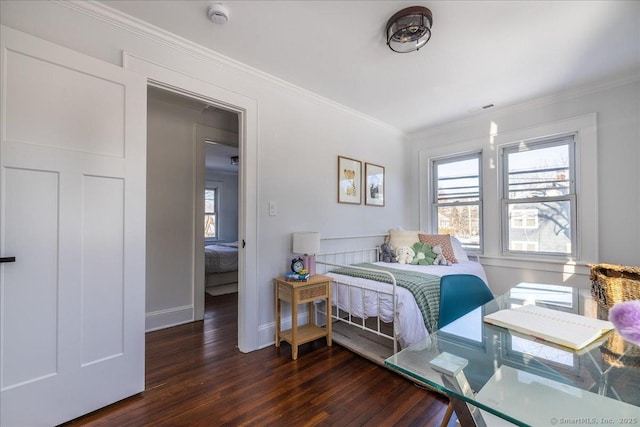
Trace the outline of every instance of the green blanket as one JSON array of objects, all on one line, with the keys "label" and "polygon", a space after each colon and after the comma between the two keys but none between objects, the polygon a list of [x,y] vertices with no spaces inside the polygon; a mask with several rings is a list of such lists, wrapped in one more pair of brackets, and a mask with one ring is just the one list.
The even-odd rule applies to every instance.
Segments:
[{"label": "green blanket", "polygon": [[[433,275],[417,272],[385,267],[368,263],[358,263],[353,266],[387,271],[393,274],[396,280],[397,285],[407,289],[412,293],[418,306],[422,313],[424,321],[428,331],[432,332],[437,329],[439,313],[440,285],[440,277]],[[393,283],[388,275],[379,273],[346,268],[340,268],[330,272],[345,275],[388,283]]]}]

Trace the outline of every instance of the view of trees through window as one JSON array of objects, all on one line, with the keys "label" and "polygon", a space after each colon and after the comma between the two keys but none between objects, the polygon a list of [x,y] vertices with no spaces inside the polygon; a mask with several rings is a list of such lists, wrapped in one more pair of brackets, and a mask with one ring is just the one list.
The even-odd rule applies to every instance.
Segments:
[{"label": "view of trees through window", "polygon": [[434,160],[433,165],[434,200],[435,224],[438,234],[450,234],[459,239],[464,247],[470,249],[481,249],[481,170],[480,153],[473,154],[444,159]]},{"label": "view of trees through window", "polygon": [[[500,205],[499,218],[490,218],[491,221],[499,221],[501,225],[500,234],[502,252],[516,254],[535,254],[560,257],[579,256],[577,229],[578,189],[576,159],[577,154],[584,156],[584,152],[576,153],[577,133],[568,133],[533,139],[516,141],[499,146],[497,151],[498,161],[491,159],[489,167],[493,170],[488,179],[493,180],[494,172],[499,179],[499,200],[488,201]],[[449,234],[459,239],[465,249],[482,251],[484,247],[483,228],[483,184],[482,151],[430,159],[430,230],[442,234]],[[582,193],[583,198],[589,199],[589,194]]]},{"label": "view of trees through window", "polygon": [[575,197],[574,173],[572,164],[573,154],[573,136],[554,140],[528,144],[522,143],[507,147],[503,151],[504,194],[503,203],[506,234],[506,249],[511,251],[540,252],[554,254],[571,254],[573,250],[572,231]]},{"label": "view of trees through window", "polygon": [[217,238],[217,189],[205,189],[205,205],[204,228],[204,238]]},{"label": "view of trees through window", "polygon": [[480,216],[478,204],[471,206],[462,206],[458,207],[452,206],[442,207],[438,208],[438,234],[450,234],[456,237],[462,242],[464,246],[471,248],[479,248],[480,228]]}]

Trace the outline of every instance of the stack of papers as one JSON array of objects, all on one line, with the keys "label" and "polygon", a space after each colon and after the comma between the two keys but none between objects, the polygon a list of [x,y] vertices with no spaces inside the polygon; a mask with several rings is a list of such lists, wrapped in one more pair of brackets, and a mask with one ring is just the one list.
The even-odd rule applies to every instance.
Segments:
[{"label": "stack of papers", "polygon": [[527,305],[517,308],[501,310],[484,317],[485,322],[499,326],[577,350],[586,346],[614,328],[612,323],[608,321],[590,318],[576,314],[559,311],[533,305]]}]

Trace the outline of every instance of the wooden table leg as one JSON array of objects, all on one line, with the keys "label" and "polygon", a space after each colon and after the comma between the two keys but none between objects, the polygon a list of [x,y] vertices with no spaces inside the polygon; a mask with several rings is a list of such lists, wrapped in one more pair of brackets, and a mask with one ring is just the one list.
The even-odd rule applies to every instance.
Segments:
[{"label": "wooden table leg", "polygon": [[332,317],[331,294],[331,281],[327,285],[327,296],[325,310],[325,318],[327,333],[327,345],[332,347]]},{"label": "wooden table leg", "polygon": [[440,427],[447,427],[448,424],[454,411],[454,408],[451,402],[450,402],[447,407],[445,414],[441,423]]},{"label": "wooden table leg", "polygon": [[314,302],[309,302],[308,305],[308,312],[309,324],[314,325],[315,325],[315,310],[314,306],[315,306]]},{"label": "wooden table leg", "polygon": [[278,291],[278,283],[274,281],[275,291],[274,289],[275,299],[275,319],[276,323],[275,328],[275,346],[278,347],[280,346],[280,331],[281,327],[280,322],[281,313],[280,308],[280,303]]},{"label": "wooden table leg", "polygon": [[292,299],[292,320],[291,318],[292,326],[292,359],[296,361],[298,354],[298,342],[297,331],[298,327],[297,322],[298,313],[297,306],[298,306],[297,302],[296,291],[294,291],[294,296]]}]

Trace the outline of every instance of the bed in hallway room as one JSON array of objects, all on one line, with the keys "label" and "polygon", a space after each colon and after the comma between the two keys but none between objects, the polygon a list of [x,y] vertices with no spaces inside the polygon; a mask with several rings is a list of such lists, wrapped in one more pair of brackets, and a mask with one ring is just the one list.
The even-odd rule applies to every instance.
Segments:
[{"label": "bed in hallway room", "polygon": [[215,288],[229,285],[235,283],[237,286],[238,276],[238,242],[222,243],[207,245],[205,247],[205,289],[207,292],[211,291],[215,294]]}]

